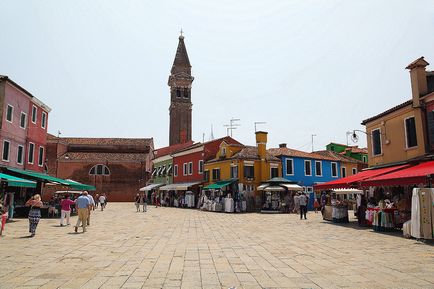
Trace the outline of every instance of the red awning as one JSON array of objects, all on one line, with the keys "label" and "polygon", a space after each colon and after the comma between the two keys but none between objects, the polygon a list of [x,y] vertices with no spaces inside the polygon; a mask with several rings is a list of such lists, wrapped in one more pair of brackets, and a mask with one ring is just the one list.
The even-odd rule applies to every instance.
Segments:
[{"label": "red awning", "polygon": [[429,179],[432,174],[434,178],[434,161],[429,161],[427,162],[421,163],[415,166],[409,167],[383,175],[370,178],[362,181],[362,186],[382,186],[405,185],[413,185],[424,183],[428,183]]},{"label": "red awning", "polygon": [[406,163],[405,165],[400,165],[391,167],[375,169],[367,170],[362,171],[355,175],[350,176],[314,186],[314,190],[324,190],[344,188],[348,188],[358,186],[360,182],[366,179],[386,174],[409,166]]}]

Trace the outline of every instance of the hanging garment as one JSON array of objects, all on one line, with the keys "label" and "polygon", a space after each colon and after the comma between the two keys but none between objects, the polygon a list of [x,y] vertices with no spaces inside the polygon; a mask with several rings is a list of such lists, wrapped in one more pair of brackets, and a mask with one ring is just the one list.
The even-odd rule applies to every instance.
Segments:
[{"label": "hanging garment", "polygon": [[422,238],[427,239],[432,239],[432,234],[431,213],[432,206],[431,195],[431,189],[423,188],[425,189],[420,189],[419,197],[420,201],[421,226],[421,234]]},{"label": "hanging garment", "polygon": [[420,219],[421,221],[420,209],[419,192],[419,188],[414,188],[412,194],[411,218],[411,236],[415,238],[421,238],[421,226]]}]

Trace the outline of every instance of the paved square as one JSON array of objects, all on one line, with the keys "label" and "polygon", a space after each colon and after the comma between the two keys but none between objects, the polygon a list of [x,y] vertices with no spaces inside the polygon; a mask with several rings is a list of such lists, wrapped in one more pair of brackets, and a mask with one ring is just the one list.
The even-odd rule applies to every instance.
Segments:
[{"label": "paved square", "polygon": [[[231,288],[434,288],[434,246],[403,238],[398,234],[383,234],[349,225],[338,225],[323,221],[320,214],[308,213],[308,220],[300,221],[297,215],[231,214],[207,212],[187,209],[150,207],[147,213],[137,213],[133,203],[109,203],[106,210],[93,212],[90,226],[85,234],[73,234],[73,227],[59,227],[59,219],[41,219],[35,238],[26,238],[28,230],[28,219],[19,219],[15,222],[7,224],[4,238],[0,238],[0,288]],[[75,223],[76,217],[71,220]]]}]

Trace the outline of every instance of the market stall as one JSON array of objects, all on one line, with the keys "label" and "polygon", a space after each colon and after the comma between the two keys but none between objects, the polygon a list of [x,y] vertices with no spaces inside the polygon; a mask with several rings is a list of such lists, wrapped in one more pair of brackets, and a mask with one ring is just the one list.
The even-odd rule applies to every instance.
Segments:
[{"label": "market stall", "polygon": [[[351,188],[347,189],[336,189],[332,191],[332,197],[330,205],[326,205],[324,211],[327,215],[322,217],[326,220],[330,220],[335,223],[349,223],[349,215],[348,213],[349,209],[353,209],[353,205],[357,195],[362,195],[364,191]],[[330,211],[331,213],[331,219],[330,216]]]},{"label": "market stall", "polygon": [[198,202],[199,194],[200,189],[199,186],[202,182],[189,182],[187,183],[177,183],[164,185],[159,188],[159,196],[161,203],[167,206],[181,207],[186,208],[195,208]]},{"label": "market stall", "polygon": [[289,212],[288,208],[289,204],[287,204],[293,197],[293,193],[303,191],[302,187],[287,180],[282,178],[273,178],[261,185],[257,189],[258,191],[262,191],[262,202],[261,213],[278,213]]},{"label": "market stall", "polygon": [[202,189],[201,198],[200,196],[199,206],[201,210],[221,212],[231,213],[236,212],[246,212],[246,202],[243,198],[239,193],[238,188],[238,179],[229,179],[227,180],[217,181],[216,183],[210,184],[206,186]]}]

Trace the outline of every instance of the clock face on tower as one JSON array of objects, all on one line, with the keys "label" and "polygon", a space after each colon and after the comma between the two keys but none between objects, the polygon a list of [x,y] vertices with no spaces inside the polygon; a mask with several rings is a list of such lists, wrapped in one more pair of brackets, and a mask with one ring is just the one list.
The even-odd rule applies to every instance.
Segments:
[{"label": "clock face on tower", "polygon": [[169,145],[172,145],[187,142],[191,140],[192,128],[192,112],[191,91],[192,83],[194,79],[191,75],[191,67],[184,41],[184,37],[179,35],[179,41],[174,61],[172,66],[171,73],[168,80],[168,84],[170,87],[170,102],[169,113],[170,117],[169,140]]}]

